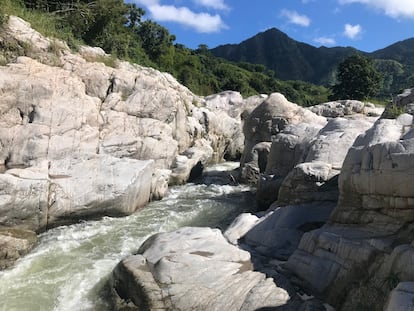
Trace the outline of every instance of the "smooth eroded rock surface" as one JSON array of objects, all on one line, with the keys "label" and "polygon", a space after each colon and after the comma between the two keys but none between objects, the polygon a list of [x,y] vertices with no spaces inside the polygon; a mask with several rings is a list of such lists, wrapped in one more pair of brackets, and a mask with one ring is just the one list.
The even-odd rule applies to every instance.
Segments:
[{"label": "smooth eroded rock surface", "polygon": [[[104,60],[110,57],[100,48],[81,47],[78,53],[74,53],[63,43],[42,36],[19,18],[10,15],[9,21],[1,35],[18,46],[32,46],[34,51],[28,56],[17,57],[14,61],[0,68],[0,226],[23,228],[38,231],[64,223],[107,215],[123,215],[133,213],[151,199],[159,199],[166,194],[169,184],[182,184],[189,180],[196,169],[211,162],[239,158],[242,151],[244,139],[241,126],[241,114],[245,108],[254,105],[260,98],[245,102],[238,92],[226,92],[204,98],[195,95],[175,80],[170,74],[118,60],[114,61],[112,67],[105,65]],[[59,51],[52,55],[49,50],[52,44],[59,44]]]},{"label": "smooth eroded rock surface", "polygon": [[284,289],[277,287],[273,279],[267,277],[262,273],[253,271],[249,253],[229,244],[218,229],[185,227],[169,233],[158,234],[149,238],[139,249],[138,254],[125,258],[115,269],[111,278],[115,299],[120,307],[123,301],[128,300],[132,301],[133,310],[209,310],[254,310],[279,306],[287,303],[290,298],[288,293]]},{"label": "smooth eroded rock surface", "polygon": [[348,152],[343,164],[339,182],[340,194],[338,204],[325,227],[304,234],[297,249],[288,260],[286,267],[301,279],[301,285],[324,297],[335,306],[342,306],[343,310],[354,310],[357,305],[381,310],[389,293],[400,280],[411,281],[413,277],[412,260],[412,239],[414,212],[413,163],[414,145],[411,137],[412,127],[412,116],[403,115],[397,119],[380,119],[364,134],[359,136]]}]

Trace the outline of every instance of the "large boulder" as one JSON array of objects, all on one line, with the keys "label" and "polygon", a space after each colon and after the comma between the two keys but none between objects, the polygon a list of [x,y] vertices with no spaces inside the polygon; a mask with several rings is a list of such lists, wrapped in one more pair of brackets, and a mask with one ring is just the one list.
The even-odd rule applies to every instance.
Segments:
[{"label": "large boulder", "polygon": [[260,175],[257,186],[257,201],[260,207],[265,208],[269,207],[272,203],[278,199],[279,190],[285,178],[294,168],[298,164],[303,162],[309,146],[310,141],[312,141],[321,129],[322,125],[314,124],[301,123],[289,125],[273,139],[266,164],[265,172]]},{"label": "large boulder", "polygon": [[43,167],[32,167],[25,169],[11,169],[0,175],[0,226],[10,227],[25,229],[29,229],[34,231],[46,228],[48,222],[49,198],[50,185],[49,178],[47,171],[47,163],[44,163]]},{"label": "large boulder", "polygon": [[335,205],[329,202],[317,202],[307,204],[277,207],[259,218],[250,214],[244,214],[235,220],[225,232],[226,238],[232,243],[237,243],[246,244],[256,252],[269,258],[275,258],[281,260],[287,260],[291,254],[295,251],[304,233],[320,227],[327,221]]},{"label": "large boulder", "polygon": [[316,136],[323,127],[324,126],[318,124],[298,123],[300,124],[289,125],[273,139],[265,171],[266,175],[273,175],[279,178],[285,178],[291,170],[298,164],[304,161],[307,154],[309,144]]},{"label": "large boulder", "polygon": [[92,217],[108,215],[114,216],[129,215],[145,205],[149,201],[153,168],[153,161],[142,161],[125,158],[118,159],[110,156],[100,155],[94,157],[89,157],[73,163],[67,159],[52,162],[49,171],[50,184],[48,222],[53,224],[70,223],[77,219],[86,219]]},{"label": "large boulder", "polygon": [[[264,172],[267,164],[262,160],[265,164],[260,167],[258,162],[260,158],[257,151],[257,147],[259,143],[266,142],[271,143],[278,133],[282,132],[288,125],[293,124],[305,123],[309,124],[326,125],[326,119],[313,113],[308,110],[288,101],[281,93],[273,93],[268,97],[244,118],[243,131],[245,138],[245,144],[243,153],[240,164],[242,168],[246,166],[244,176],[254,175],[251,171],[255,171]],[[248,180],[253,183],[258,180],[258,176],[255,180]]]},{"label": "large boulder", "polygon": [[337,178],[342,168],[342,164],[349,149],[358,135],[364,132],[372,126],[371,120],[362,118],[355,119],[335,118],[329,120],[325,126],[304,123],[288,126],[273,139],[272,145],[264,174],[260,175],[257,194],[259,205],[268,206],[277,200],[280,205],[309,203],[316,201],[327,201],[336,202],[338,194]]},{"label": "large boulder", "polygon": [[117,216],[131,214],[144,205],[149,201],[153,168],[153,161],[142,161],[124,158],[120,159],[105,155],[96,155],[85,158],[72,158],[49,162],[50,166],[46,163],[40,167],[32,167],[25,169],[11,169],[0,175],[1,188],[0,193],[2,199],[0,205],[0,225],[38,231],[64,223],[72,223],[78,219],[85,219],[108,215]]},{"label": "large boulder", "polygon": [[206,143],[205,144],[197,146],[190,148],[183,154],[177,156],[173,165],[172,169],[172,173],[170,177],[170,181],[174,184],[183,184],[187,181],[193,181],[197,178],[201,176],[204,168],[212,157],[213,153],[213,149]]},{"label": "large boulder", "polygon": [[363,133],[371,127],[372,123],[363,119],[359,119],[355,120],[342,118],[336,118],[330,120],[308,144],[306,152],[303,161],[290,171],[281,184],[279,191],[278,200],[279,204],[294,204],[318,201],[329,201],[336,202],[338,196],[337,177],[341,171],[343,162],[348,151],[359,134]]},{"label": "large boulder", "polygon": [[[340,178],[340,184],[341,194],[338,206],[331,220],[335,222],[365,224],[373,229],[379,229],[383,232],[395,232],[413,217],[411,203],[414,194],[414,190],[410,185],[414,181],[412,172],[414,168],[412,165],[414,145],[412,137],[413,130],[412,126],[413,118],[409,116],[408,120],[403,117],[396,120],[381,119],[364,135],[357,139],[347,155]],[[411,121],[407,127],[407,121]]]},{"label": "large boulder", "polygon": [[128,302],[129,310],[152,310],[156,309],[189,310],[255,310],[285,305],[291,297],[283,288],[278,288],[273,279],[267,277],[262,273],[254,271],[249,253],[229,244],[218,229],[185,227],[170,233],[158,234],[149,238],[140,248],[137,254],[126,258],[120,262],[114,270],[110,281],[117,310]]}]

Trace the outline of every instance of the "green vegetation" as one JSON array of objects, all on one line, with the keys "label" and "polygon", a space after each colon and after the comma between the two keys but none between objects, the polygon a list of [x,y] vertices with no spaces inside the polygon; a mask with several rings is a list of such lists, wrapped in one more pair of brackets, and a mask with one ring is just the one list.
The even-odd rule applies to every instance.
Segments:
[{"label": "green vegetation", "polygon": [[[145,18],[145,11],[134,4],[125,4],[123,0],[3,0],[0,9],[0,26],[6,21],[8,15],[16,15],[30,22],[33,28],[45,35],[66,41],[74,51],[82,44],[100,47],[113,56],[109,59],[94,60],[103,62],[110,66],[116,66],[115,58],[118,58],[169,72],[196,94],[207,95],[226,90],[233,90],[241,92],[245,96],[263,93],[281,92],[291,101],[307,106],[324,102],[331,98],[340,98],[367,99],[375,101],[372,97],[378,91],[376,99],[382,101],[389,100],[401,90],[414,86],[414,39],[405,40],[378,51],[368,54],[349,47],[319,48],[293,40],[277,29],[269,29],[237,45],[224,45],[211,50],[205,45],[201,45],[195,50],[189,49],[182,45],[174,43],[175,37],[159,24]],[[342,74],[340,64],[356,53],[362,56],[370,56],[375,61],[363,64],[360,70],[367,70],[371,72],[359,73],[349,79],[349,84],[354,84],[354,93],[345,92],[343,88],[348,80],[340,81]],[[10,60],[10,55],[30,55],[30,48],[6,41],[0,43],[0,65]],[[355,86],[378,81],[373,75],[366,81],[358,80],[365,74],[371,75],[376,70],[383,75],[383,83],[368,90],[356,90]],[[60,50],[57,45],[50,49]],[[331,96],[332,85],[335,94]]]},{"label": "green vegetation", "polygon": [[378,98],[388,100],[402,90],[414,86],[414,38],[398,42],[390,46],[372,53],[366,53],[350,47],[336,47],[332,48],[322,47],[318,48],[289,38],[285,33],[273,28],[258,34],[238,44],[230,44],[217,47],[211,50],[214,56],[225,58],[230,61],[256,63],[264,65],[269,70],[273,70],[279,79],[290,80],[299,80],[329,87],[337,83],[336,72],[338,65],[348,57],[357,53],[374,59],[375,68],[384,76],[383,85],[379,88]]},{"label": "green vegetation", "polygon": [[[115,57],[169,72],[195,93],[201,95],[207,95],[226,90],[233,90],[241,92],[243,96],[248,96],[263,93],[281,92],[290,100],[302,105],[309,105],[316,104],[326,101],[330,93],[329,89],[304,82],[296,81],[282,81],[275,78],[275,73],[262,65],[254,65],[247,63],[230,62],[214,56],[205,45],[201,45],[195,50],[189,49],[182,45],[174,44],[175,36],[169,33],[167,29],[148,19],[142,19],[146,12],[134,4],[125,4],[123,0],[3,0],[0,10],[0,21],[5,21],[7,15],[16,15],[30,22],[33,28],[45,35],[66,41],[71,48],[76,50],[81,43],[100,47],[114,57],[94,60],[103,62],[110,66],[116,66]],[[59,46],[54,43],[51,49],[59,52]],[[26,55],[25,51],[21,51],[19,55]]]},{"label": "green vegetation", "polygon": [[384,118],[389,119],[395,119],[402,114],[404,114],[406,111],[404,107],[400,107],[393,103],[387,106],[386,107],[383,116]]},{"label": "green vegetation", "polygon": [[338,82],[332,88],[333,93],[331,97],[333,99],[348,99],[365,100],[376,95],[380,89],[382,81],[382,76],[375,68],[373,60],[359,54],[354,54],[340,63],[338,67],[337,78]]},{"label": "green vegetation", "polygon": [[334,71],[340,61],[353,54],[356,50],[352,48],[317,48],[307,44],[293,40],[284,33],[274,28],[272,28],[256,35],[251,38],[246,40],[239,44],[225,45],[217,47],[212,50],[213,55],[224,58],[231,61],[238,62],[243,61],[251,63],[263,64],[267,68],[274,71],[277,77],[284,80],[299,80],[327,86],[334,82]]}]

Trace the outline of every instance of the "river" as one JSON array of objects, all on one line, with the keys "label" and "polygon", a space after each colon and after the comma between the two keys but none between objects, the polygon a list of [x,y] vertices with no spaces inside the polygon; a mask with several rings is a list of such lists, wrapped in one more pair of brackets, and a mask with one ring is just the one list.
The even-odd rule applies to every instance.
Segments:
[{"label": "river", "polygon": [[[52,229],[40,235],[38,243],[30,254],[19,260],[13,268],[0,272],[0,311],[46,311],[50,310],[63,311],[87,310],[102,311],[110,310],[102,294],[104,286],[114,266],[123,258],[136,251],[144,240],[154,233],[168,231],[185,226],[206,226],[224,228],[240,213],[254,209],[254,199],[248,186],[238,186],[207,184],[190,184],[171,188],[168,196],[159,201],[149,203],[145,208],[130,216],[122,218],[106,217],[98,221],[88,221]],[[211,172],[233,169],[237,163],[225,163],[208,168]]]}]

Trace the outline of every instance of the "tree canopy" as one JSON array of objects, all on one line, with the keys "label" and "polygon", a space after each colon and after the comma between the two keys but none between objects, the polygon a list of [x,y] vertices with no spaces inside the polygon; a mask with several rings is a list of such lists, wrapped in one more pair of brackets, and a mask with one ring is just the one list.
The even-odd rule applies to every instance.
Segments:
[{"label": "tree canopy", "polygon": [[338,65],[337,76],[338,83],[333,86],[331,99],[349,99],[364,100],[375,95],[380,91],[382,84],[382,75],[377,71],[373,60],[358,54],[356,54],[347,58]]}]

